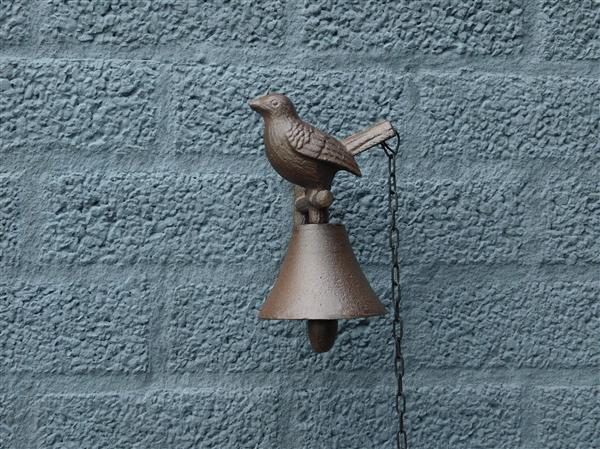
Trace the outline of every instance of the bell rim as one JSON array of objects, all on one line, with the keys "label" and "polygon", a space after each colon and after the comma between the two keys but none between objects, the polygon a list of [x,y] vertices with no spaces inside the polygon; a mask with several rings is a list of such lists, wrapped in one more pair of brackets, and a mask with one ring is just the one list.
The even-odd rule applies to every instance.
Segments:
[{"label": "bell rim", "polygon": [[376,317],[383,317],[389,314],[389,311],[384,306],[383,311],[379,312],[365,313],[361,314],[345,315],[340,314],[336,315],[327,315],[321,314],[318,316],[304,315],[300,317],[282,316],[266,316],[262,313],[262,309],[259,313],[259,319],[264,320],[286,320],[291,321],[314,320],[345,320],[360,319]]},{"label": "bell rim", "polygon": [[298,224],[294,226],[294,230],[301,228],[308,228],[327,227],[331,227],[346,228],[345,224],[339,223],[331,223],[327,222],[329,223],[312,223]]}]

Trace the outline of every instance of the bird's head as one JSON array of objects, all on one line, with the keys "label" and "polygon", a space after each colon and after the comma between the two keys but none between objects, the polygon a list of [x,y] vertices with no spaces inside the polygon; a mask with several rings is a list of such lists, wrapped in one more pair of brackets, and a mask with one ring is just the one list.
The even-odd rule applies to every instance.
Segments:
[{"label": "bird's head", "polygon": [[285,116],[296,116],[297,114],[293,104],[287,96],[279,93],[272,93],[262,96],[248,102],[249,106],[264,117],[269,118]]}]

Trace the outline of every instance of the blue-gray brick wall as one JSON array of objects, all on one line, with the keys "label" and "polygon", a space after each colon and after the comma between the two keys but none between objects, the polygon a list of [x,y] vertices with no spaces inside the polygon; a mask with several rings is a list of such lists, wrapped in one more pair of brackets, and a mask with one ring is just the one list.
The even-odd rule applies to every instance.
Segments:
[{"label": "blue-gray brick wall", "polygon": [[[600,449],[600,3],[596,0],[274,0],[260,1],[116,0],[1,0],[0,5],[0,449],[132,448],[149,449],[391,449],[396,428],[391,318],[343,321],[333,351],[318,356],[309,349],[302,322],[260,322],[256,314],[275,277],[291,231],[291,187],[275,175],[262,153],[262,123],[245,101],[269,90],[288,92],[305,118],[341,138],[385,117],[399,128],[403,145],[399,166],[402,281],[404,304],[408,441],[413,449]],[[377,148],[358,156],[364,178],[341,173],[335,182],[332,219],[345,222],[363,269],[386,305],[390,307],[386,159]]]}]

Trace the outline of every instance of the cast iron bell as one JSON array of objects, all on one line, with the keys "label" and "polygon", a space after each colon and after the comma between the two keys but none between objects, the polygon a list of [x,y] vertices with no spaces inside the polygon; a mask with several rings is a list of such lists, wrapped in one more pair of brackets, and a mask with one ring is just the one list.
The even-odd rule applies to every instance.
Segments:
[{"label": "cast iron bell", "polygon": [[333,345],[337,332],[337,320],[367,317],[386,314],[386,309],[377,297],[363,273],[353,252],[344,226],[339,224],[327,224],[304,224],[295,227],[278,277],[260,312],[259,317],[265,319],[308,320],[308,332],[312,347],[318,352],[328,351]]},{"label": "cast iron bell", "polygon": [[383,122],[344,140],[340,141],[300,119],[291,101],[285,95],[274,93],[252,100],[249,107],[260,113],[264,119],[266,154],[271,164],[280,175],[295,185],[294,221],[295,225],[290,243],[278,278],[259,314],[260,319],[307,320],[310,343],[316,352],[327,352],[334,344],[337,333],[337,319],[360,318],[385,314],[386,310],[370,286],[354,255],[344,225],[328,223],[328,209],[334,200],[330,189],[334,177],[338,170],[345,170],[357,176],[363,176],[353,155],[378,144],[395,135],[395,131],[389,122]]}]

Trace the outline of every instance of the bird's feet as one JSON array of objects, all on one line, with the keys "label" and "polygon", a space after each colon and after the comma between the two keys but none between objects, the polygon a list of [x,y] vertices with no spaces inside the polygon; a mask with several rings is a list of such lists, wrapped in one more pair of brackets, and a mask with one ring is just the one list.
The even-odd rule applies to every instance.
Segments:
[{"label": "bird's feet", "polygon": [[328,223],[328,210],[334,199],[333,193],[327,189],[304,189],[296,187],[295,190],[296,194],[295,203],[295,208],[297,213],[302,214],[302,223],[297,223],[297,224],[320,223]]}]

